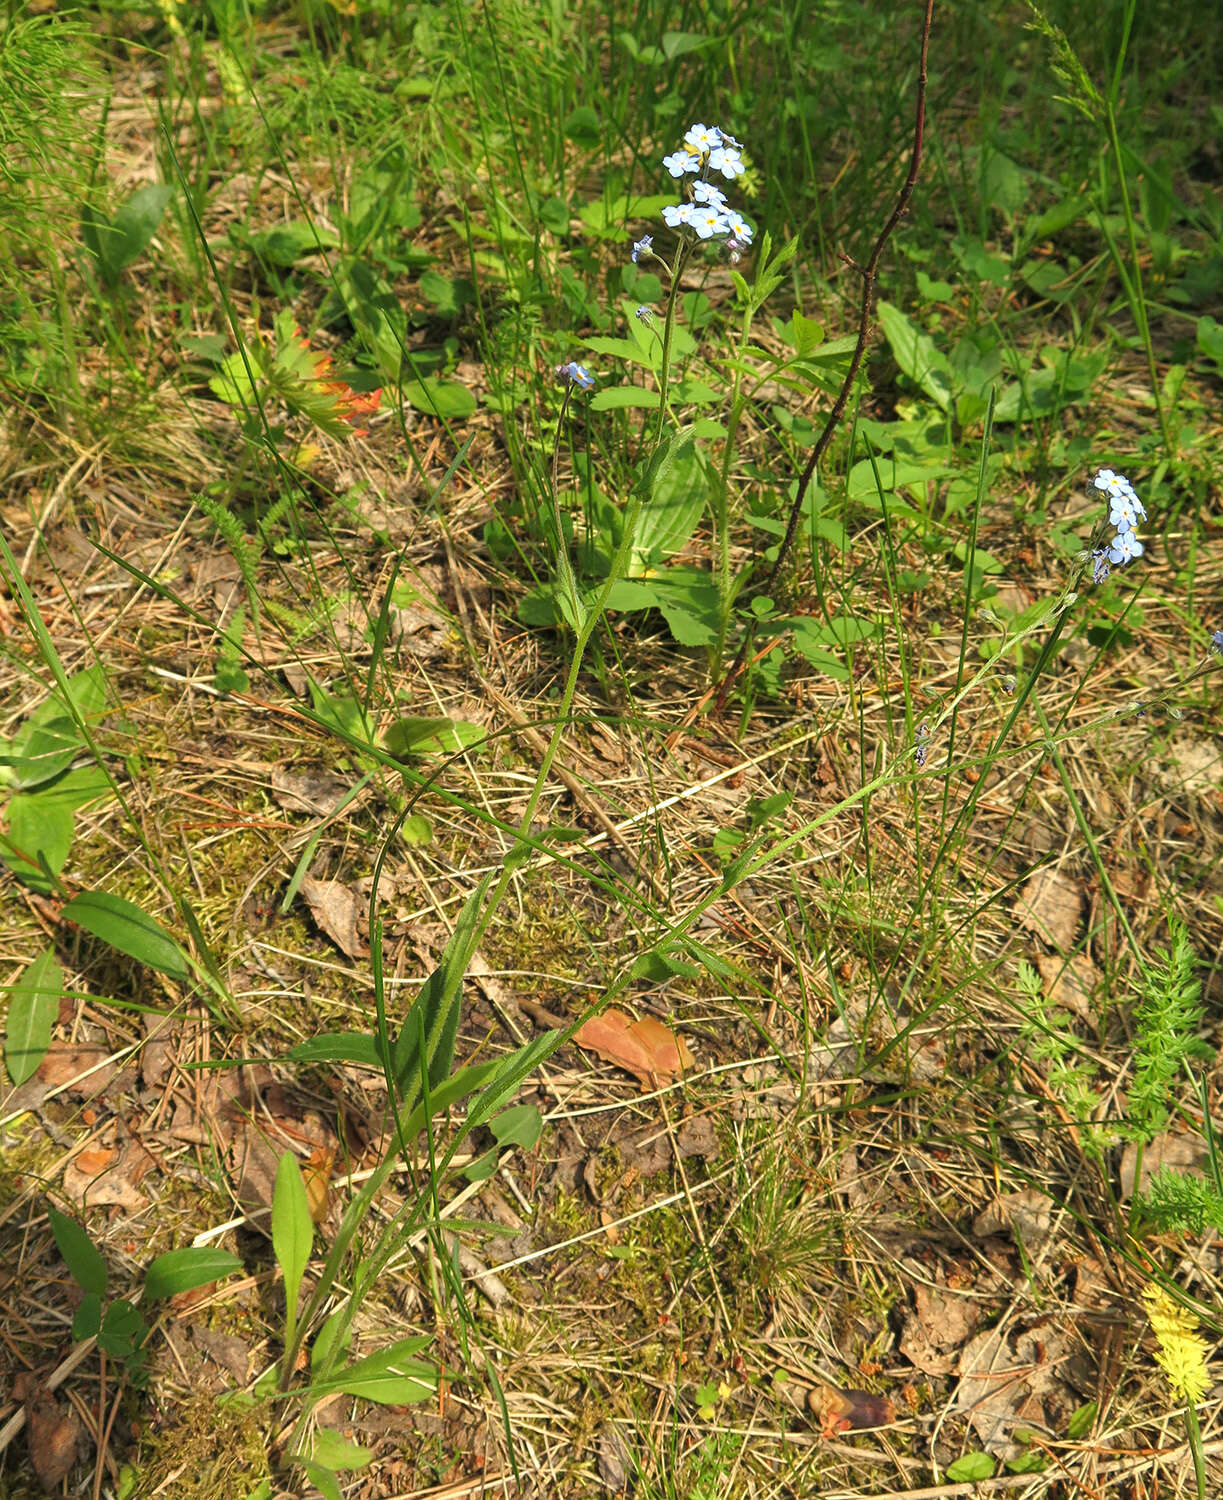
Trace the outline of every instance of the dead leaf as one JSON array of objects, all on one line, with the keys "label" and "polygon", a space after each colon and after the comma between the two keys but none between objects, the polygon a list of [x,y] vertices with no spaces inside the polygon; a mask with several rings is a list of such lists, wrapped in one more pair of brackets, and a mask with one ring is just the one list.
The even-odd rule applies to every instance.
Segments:
[{"label": "dead leaf", "polygon": [[867,1392],[856,1390],[843,1390],[823,1382],[808,1391],[808,1406],[821,1420],[821,1436],[831,1438],[848,1431],[887,1426],[895,1420],[895,1409],[890,1399]]},{"label": "dead leaf", "polygon": [[75,1411],[70,1407],[61,1406],[54,1395],[44,1386],[39,1386],[26,1404],[27,1438],[31,1464],[44,1491],[49,1493],[57,1488],[70,1471],[77,1460],[82,1429]]},{"label": "dead leaf", "polygon": [[[1200,1135],[1187,1131],[1161,1133],[1144,1147],[1142,1155],[1140,1190],[1147,1190],[1154,1175],[1162,1169],[1172,1169],[1183,1174],[1199,1177],[1205,1176],[1210,1156]],[[1126,1201],[1133,1194],[1138,1151],[1138,1144],[1131,1142],[1124,1148],[1120,1170],[1121,1199]]]},{"label": "dead leaf", "polygon": [[1035,959],[1035,965],[1042,979],[1047,1000],[1054,1006],[1062,1008],[1080,1019],[1088,1019],[1091,1015],[1091,998],[1099,979],[1098,969],[1085,954],[1072,954],[1067,962],[1059,955],[1038,954]]},{"label": "dead leaf", "polygon": [[610,1008],[586,1022],[574,1033],[574,1040],[581,1046],[633,1075],[644,1088],[655,1088],[679,1075],[695,1062],[684,1040],[655,1018],[648,1016],[635,1021],[622,1011]]},{"label": "dead leaf", "polygon": [[323,817],[332,814],[350,789],[349,783],[326,767],[309,767],[293,770],[276,767],[271,774],[272,798],[278,806],[287,811]]},{"label": "dead leaf", "polygon": [[116,1069],[108,1050],[102,1046],[80,1045],[54,1039],[36,1071],[38,1079],[49,1088],[65,1088],[77,1096],[95,1095],[104,1089],[114,1076]]},{"label": "dead leaf", "polygon": [[609,1421],[604,1423],[599,1433],[597,1464],[600,1477],[606,1488],[614,1494],[629,1490],[633,1466],[623,1440],[614,1423]]},{"label": "dead leaf", "polygon": [[978,1304],[937,1287],[929,1287],[919,1283],[915,1288],[913,1310],[908,1314],[899,1342],[900,1352],[921,1372],[936,1376],[948,1375],[957,1367],[957,1349],[970,1337],[980,1320],[981,1310]]},{"label": "dead leaf", "polygon": [[250,1121],[241,1121],[234,1130],[230,1173],[239,1205],[252,1215],[254,1226],[270,1233],[270,1220],[267,1214],[257,1212],[271,1208],[280,1155],[260,1129]]},{"label": "dead leaf", "polygon": [[334,1148],[318,1147],[313,1151],[303,1167],[302,1172],[310,1215],[316,1225],[322,1224],[327,1215],[330,1199],[330,1181],[336,1154]]},{"label": "dead leaf", "polygon": [[1070,1342],[1065,1332],[1046,1324],[1039,1329],[1009,1334],[1002,1328],[989,1329],[976,1336],[961,1351],[959,1363],[960,1378],[951,1410],[965,1413],[987,1451],[1005,1459],[1014,1458],[1020,1449],[1011,1437],[1017,1425],[1050,1431],[1043,1398],[1049,1397],[1052,1407],[1072,1409],[1067,1393],[1055,1374],[1066,1358]]},{"label": "dead leaf", "polygon": [[1027,1251],[1033,1252],[1039,1249],[1048,1238],[1052,1224],[1053,1199],[1036,1189],[1029,1188],[997,1197],[975,1217],[973,1224],[974,1233],[980,1238],[1012,1232]]},{"label": "dead leaf", "polygon": [[62,1183],[65,1195],[83,1207],[118,1206],[130,1213],[139,1212],[148,1206],[148,1200],[138,1189],[138,1185],[157,1163],[152,1155],[136,1140],[127,1140],[121,1148],[92,1148],[79,1152],[65,1167]]},{"label": "dead leaf", "polygon": [[367,957],[369,949],[358,932],[358,922],[363,913],[363,908],[355,891],[343,882],[332,880],[319,880],[307,875],[303,878],[300,889],[315,922],[322,932],[334,942],[347,957],[355,959]]},{"label": "dead leaf", "polygon": [[1025,883],[1016,903],[1015,910],[1022,926],[1037,934],[1053,949],[1066,954],[1072,949],[1076,939],[1082,907],[1082,891],[1079,884],[1060,870],[1047,867],[1039,870]]}]

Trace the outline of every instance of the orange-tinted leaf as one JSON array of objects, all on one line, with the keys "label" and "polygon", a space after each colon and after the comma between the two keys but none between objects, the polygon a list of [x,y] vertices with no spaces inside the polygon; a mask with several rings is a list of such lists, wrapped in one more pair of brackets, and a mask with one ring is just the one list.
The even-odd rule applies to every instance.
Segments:
[{"label": "orange-tinted leaf", "polygon": [[890,1400],[872,1393],[855,1390],[843,1390],[827,1384],[820,1384],[809,1392],[808,1403],[821,1421],[821,1436],[829,1438],[848,1431],[886,1426],[895,1420],[895,1408]]},{"label": "orange-tinted leaf", "polygon": [[622,1011],[610,1008],[586,1022],[575,1032],[574,1041],[603,1059],[628,1071],[646,1088],[655,1087],[679,1075],[694,1062],[692,1056],[683,1040],[662,1023],[651,1016],[635,1021]]},{"label": "orange-tinted leaf", "polygon": [[329,1205],[330,1189],[330,1180],[335,1158],[335,1149],[320,1147],[313,1151],[302,1169],[307,1201],[311,1219],[315,1225],[321,1224],[326,1217]]}]

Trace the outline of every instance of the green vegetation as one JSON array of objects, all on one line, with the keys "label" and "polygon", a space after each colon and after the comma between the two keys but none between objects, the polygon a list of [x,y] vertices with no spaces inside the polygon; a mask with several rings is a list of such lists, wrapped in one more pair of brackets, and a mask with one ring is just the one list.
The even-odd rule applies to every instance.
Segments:
[{"label": "green vegetation", "polygon": [[3,1248],[12,1281],[0,1495],[91,1485],[95,1495],[405,1494],[495,1480],[534,1494],[726,1497],[901,1494],[1006,1475],[1049,1497],[1101,1486],[1215,1494],[1223,1475],[1209,1440],[1223,1189],[1214,1117],[1223,926],[1219,421],[1223,410],[1222,17],[1156,0],[974,6],[748,3],[538,6],[520,0],[72,3],[0,17],[0,472],[0,891],[4,898]]}]

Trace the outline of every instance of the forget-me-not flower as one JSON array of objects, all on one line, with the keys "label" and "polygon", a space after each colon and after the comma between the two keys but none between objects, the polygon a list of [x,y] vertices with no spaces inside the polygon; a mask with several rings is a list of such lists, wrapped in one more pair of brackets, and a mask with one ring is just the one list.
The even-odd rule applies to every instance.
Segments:
[{"label": "forget-me-not flower", "polygon": [[1214,654],[1223,656],[1223,630],[1216,630],[1212,632],[1211,641],[1211,649]]},{"label": "forget-me-not flower", "polygon": [[661,212],[665,223],[670,227],[674,228],[688,224],[691,220],[693,212],[693,205],[686,203],[665,205]]},{"label": "forget-me-not flower", "polygon": [[745,170],[739,150],[733,147],[719,146],[709,153],[709,166],[712,171],[718,171],[728,180],[732,180],[742,175]]},{"label": "forget-me-not flower", "polygon": [[684,137],[684,143],[695,153],[701,156],[711,152],[720,146],[722,139],[721,132],[718,127],[707,127],[701,122],[690,127]]},{"label": "forget-me-not flower", "polygon": [[707,204],[720,209],[725,208],[727,200],[724,193],[717,186],[702,180],[693,184],[692,191],[694,201],[699,204]]},{"label": "forget-me-not flower", "polygon": [[1145,548],[1133,531],[1124,531],[1117,534],[1109,548],[1109,559],[1114,564],[1120,566],[1143,554]]},{"label": "forget-me-not flower", "polygon": [[681,150],[663,158],[663,164],[673,178],[679,178],[689,173],[694,173],[700,170],[700,159],[690,152]]},{"label": "forget-me-not flower", "polygon": [[585,391],[592,390],[596,382],[592,374],[576,361],[571,361],[556,367],[556,373],[565,383],[576,386]]},{"label": "forget-me-not flower", "polygon": [[631,255],[631,259],[633,263],[638,263],[642,255],[649,253],[652,247],[653,239],[652,235],[644,235],[641,240],[634,242]]}]

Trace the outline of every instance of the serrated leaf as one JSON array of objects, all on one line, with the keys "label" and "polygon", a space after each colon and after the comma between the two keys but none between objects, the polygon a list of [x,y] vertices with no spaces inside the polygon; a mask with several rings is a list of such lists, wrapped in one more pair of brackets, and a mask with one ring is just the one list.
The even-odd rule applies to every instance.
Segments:
[{"label": "serrated leaf", "polygon": [[809,355],[824,339],[824,329],[819,323],[806,317],[796,309],[792,314],[791,325],[796,351],[799,357]]},{"label": "serrated leaf", "polygon": [[208,1246],[191,1246],[165,1253],[155,1258],[146,1271],[144,1287],[146,1297],[154,1300],[171,1297],[217,1281],[243,1268],[242,1260],[231,1252]]},{"label": "serrated leaf", "polygon": [[7,1070],[13,1083],[18,1086],[33,1076],[48,1049],[63,989],[62,970],[52,949],[46,949],[28,966],[12,989],[5,1029],[5,1058]]},{"label": "serrated leaf", "polygon": [[105,1261],[82,1226],[73,1219],[48,1206],[49,1222],[60,1254],[73,1278],[83,1290],[101,1295],[105,1293],[109,1281]]},{"label": "serrated leaf", "polygon": [[107,892],[87,890],[65,905],[61,914],[116,950],[180,981],[190,978],[191,968],[181,947],[157,921],[132,902]]}]

